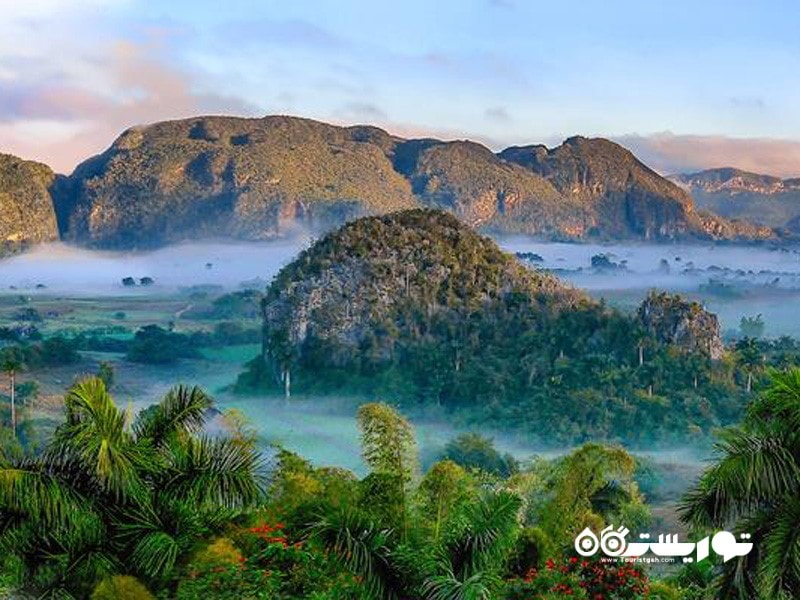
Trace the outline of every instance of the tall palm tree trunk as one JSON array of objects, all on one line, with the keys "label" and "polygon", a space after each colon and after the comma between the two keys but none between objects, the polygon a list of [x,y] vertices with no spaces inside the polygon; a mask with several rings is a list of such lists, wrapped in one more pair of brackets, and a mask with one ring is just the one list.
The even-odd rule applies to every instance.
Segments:
[{"label": "tall palm tree trunk", "polygon": [[11,417],[12,435],[16,440],[16,417],[15,394],[15,372],[13,369],[10,373],[10,395]]}]

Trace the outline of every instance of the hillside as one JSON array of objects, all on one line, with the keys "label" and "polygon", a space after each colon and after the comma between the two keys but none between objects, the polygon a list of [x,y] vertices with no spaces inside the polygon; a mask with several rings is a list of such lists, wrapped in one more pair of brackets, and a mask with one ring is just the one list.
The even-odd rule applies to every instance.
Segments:
[{"label": "hillside", "polygon": [[748,220],[768,227],[793,229],[789,222],[800,216],[800,178],[782,179],[777,177],[749,172],[733,168],[716,168],[693,173],[673,175],[668,178],[688,191],[692,196],[698,206],[727,218]]},{"label": "hillside", "polygon": [[[681,437],[707,430],[721,421],[712,403],[703,417],[692,414],[697,401],[696,370],[721,355],[717,321],[699,307],[670,296],[652,297],[641,317],[612,310],[545,273],[528,268],[446,212],[418,209],[385,216],[361,218],[323,237],[277,274],[263,302],[264,334],[262,356],[252,362],[236,384],[241,391],[270,390],[287,393],[342,393],[391,398],[415,406],[436,405],[466,418],[482,419],[538,437],[539,426],[548,428],[547,440],[576,441],[582,436],[608,438],[623,435],[635,443],[639,432],[651,439],[669,431]],[[632,419],[644,427],[631,427]]]},{"label": "hillside", "polygon": [[730,223],[711,214],[696,211],[691,198],[684,190],[651,170],[626,149],[605,139],[590,139],[578,136],[567,139],[562,145],[552,149],[540,145],[506,148],[499,157],[518,164],[544,177],[566,198],[581,203],[591,215],[586,234],[602,238],[660,240],[693,237],[724,238],[752,238],[767,237],[770,233],[741,223]]},{"label": "hillside", "polygon": [[641,164],[630,152],[608,141],[573,138],[550,152],[540,146],[508,149],[497,155],[482,145],[467,141],[444,142],[430,139],[404,140],[370,126],[339,127],[296,117],[272,116],[262,118],[200,117],[133,128],[123,133],[107,151],[82,163],[69,179],[57,201],[63,237],[90,246],[127,248],[158,245],[201,237],[229,237],[256,241],[288,235],[299,227],[320,233],[357,217],[416,207],[446,208],[472,226],[494,233],[524,233],[550,239],[618,238],[664,240],[681,238],[746,239],[766,237],[770,232],[738,225],[694,211],[688,195]]},{"label": "hillside", "polygon": [[7,252],[12,252],[31,244],[58,239],[58,230],[50,190],[55,180],[55,175],[47,166],[31,161],[26,161],[10,155],[0,154],[0,255]]},{"label": "hillside", "polygon": [[65,222],[66,238],[91,245],[126,247],[156,245],[198,237],[229,237],[254,240],[274,238],[299,226],[325,228],[362,214],[392,211],[415,205],[408,182],[393,170],[380,146],[385,133],[367,128],[341,128],[303,119],[280,117],[253,119],[207,117],[159,123],[126,131],[106,152],[81,164],[71,177]]}]

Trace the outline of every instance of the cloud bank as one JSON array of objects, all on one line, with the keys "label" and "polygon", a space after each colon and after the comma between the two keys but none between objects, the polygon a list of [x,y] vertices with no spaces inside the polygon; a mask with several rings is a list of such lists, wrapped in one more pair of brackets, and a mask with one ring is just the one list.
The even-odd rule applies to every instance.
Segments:
[{"label": "cloud bank", "polygon": [[723,136],[677,135],[669,133],[662,133],[648,136],[636,135],[617,136],[615,140],[632,150],[640,159],[654,169],[665,174],[689,172],[718,167],[730,167],[787,178],[800,176],[800,141],[763,138],[735,138]]}]

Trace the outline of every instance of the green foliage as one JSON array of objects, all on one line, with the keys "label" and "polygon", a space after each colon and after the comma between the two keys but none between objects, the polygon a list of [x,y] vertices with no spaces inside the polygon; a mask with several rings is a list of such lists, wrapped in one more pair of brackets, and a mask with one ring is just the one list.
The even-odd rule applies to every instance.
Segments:
[{"label": "green foliage", "polygon": [[696,486],[686,496],[681,507],[682,517],[687,523],[704,528],[730,528],[737,533],[751,533],[754,546],[752,553],[726,563],[717,582],[720,596],[731,598],[780,598],[797,596],[800,592],[800,539],[796,525],[800,519],[800,434],[800,369],[795,367],[783,372],[771,371],[769,385],[749,407],[745,418],[739,426],[723,430],[716,445],[718,461],[705,472]]},{"label": "green foliage", "polygon": [[743,316],[740,321],[739,330],[742,337],[749,338],[759,338],[763,336],[765,328],[765,324],[762,315],[759,314],[754,317]]},{"label": "green foliage", "polygon": [[5,555],[17,559],[21,566],[16,584],[24,593],[85,595],[105,576],[122,573],[135,574],[155,588],[162,587],[198,542],[219,529],[262,497],[263,487],[260,455],[250,446],[225,437],[210,438],[199,434],[210,402],[200,390],[177,387],[156,406],[140,414],[132,423],[129,412],[118,409],[99,378],[86,378],[71,388],[65,400],[66,417],[41,455],[35,458],[3,458],[0,466],[0,548]]},{"label": "green foliage", "polygon": [[502,455],[496,450],[492,439],[483,436],[475,432],[470,432],[458,436],[449,442],[445,447],[442,457],[466,468],[479,469],[491,474],[508,477],[519,470],[519,466],[514,457],[509,454]]},{"label": "green foliage", "polygon": [[98,368],[97,376],[105,385],[106,389],[110,389],[113,387],[115,379],[115,372],[113,364],[107,361],[101,361]]},{"label": "green foliage", "polygon": [[0,256],[10,252],[16,252],[30,245],[58,239],[58,229],[50,189],[57,177],[50,168],[37,162],[23,160],[7,154],[0,154],[0,241]]},{"label": "green foliage", "polygon": [[98,584],[91,595],[91,600],[155,600],[155,598],[142,583],[132,576],[116,575],[105,579]]},{"label": "green foliage", "polygon": [[745,371],[722,360],[717,320],[698,305],[676,297],[652,296],[643,315],[626,315],[595,302],[547,274],[525,268],[490,241],[474,233],[447,214],[421,210],[358,220],[319,240],[276,276],[264,299],[264,354],[251,362],[237,384],[237,390],[283,389],[290,378],[292,391],[393,397],[403,407],[436,405],[474,424],[489,423],[552,444],[580,444],[590,440],[621,441],[636,445],[696,441],[716,427],[739,419],[747,392],[738,380]]},{"label": "green foliage", "polygon": [[551,541],[545,532],[541,529],[537,527],[526,527],[521,530],[516,542],[515,548],[510,565],[510,569],[515,575],[522,577],[531,571],[531,569],[538,570],[542,568],[547,557],[552,555],[553,549]]},{"label": "green foliage", "polygon": [[624,522],[631,530],[646,525],[649,518],[648,511],[634,478],[636,463],[633,457],[621,448],[590,444],[586,444],[565,457],[554,462],[546,476],[543,488],[534,488],[533,494],[541,497],[530,512],[530,523],[540,528],[552,544],[558,549],[570,548],[576,535],[586,527],[602,529],[607,523]]},{"label": "green foliage", "polygon": [[196,358],[200,355],[188,336],[167,330],[157,325],[148,325],[138,330],[128,350],[127,356],[128,360],[148,364],[171,364],[183,358]]},{"label": "green foliage", "polygon": [[408,421],[393,408],[383,403],[363,404],[358,410],[356,418],[361,434],[362,449],[364,460],[373,472],[395,476],[406,484],[415,476],[417,469],[417,449],[413,431]]}]

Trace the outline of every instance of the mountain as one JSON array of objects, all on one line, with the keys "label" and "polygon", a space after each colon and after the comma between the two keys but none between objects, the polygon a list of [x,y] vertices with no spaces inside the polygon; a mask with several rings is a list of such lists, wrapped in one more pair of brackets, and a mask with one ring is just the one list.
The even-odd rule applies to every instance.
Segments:
[{"label": "mountain", "polygon": [[690,237],[725,238],[750,238],[767,237],[769,232],[741,223],[732,223],[708,213],[695,211],[691,196],[678,186],[662,177],[642,163],[628,150],[606,139],[593,139],[577,136],[567,139],[561,146],[551,149],[539,145],[508,148],[500,153],[500,157],[523,166],[548,180],[564,197],[578,202],[586,208],[590,215],[586,233],[591,236],[618,239],[631,239],[660,240]]},{"label": "mountain", "polygon": [[71,177],[65,204],[64,226],[66,238],[94,246],[131,247],[155,245],[205,237],[229,237],[252,240],[269,239],[284,234],[300,225],[325,228],[362,214],[392,211],[416,205],[408,181],[392,169],[381,146],[393,147],[394,141],[385,132],[367,127],[341,128],[304,119],[281,117],[254,119],[203,117],[130,129],[122,134],[107,151],[80,164]]},{"label": "mountain", "polygon": [[34,243],[57,240],[59,235],[50,190],[56,179],[55,173],[45,165],[0,153],[0,254],[17,250]]},{"label": "mountain", "polygon": [[782,179],[777,177],[749,172],[733,168],[715,168],[694,173],[673,175],[668,178],[691,194],[698,206],[727,218],[742,219],[773,228],[783,228],[793,219],[800,216],[800,178]]},{"label": "mountain", "polygon": [[122,134],[107,151],[82,163],[67,180],[56,203],[64,238],[92,246],[132,248],[206,237],[228,237],[251,240],[269,239],[285,235],[300,227],[322,232],[359,216],[419,207],[444,208],[480,230],[499,233],[524,233],[551,239],[615,238],[665,240],[684,238],[754,239],[770,236],[770,232],[695,212],[689,195],[642,165],[631,153],[610,141],[573,138],[552,151],[540,146],[506,149],[498,155],[482,145],[468,141],[445,142],[432,139],[401,139],[372,126],[340,127],[306,119],[270,115],[263,118],[199,117],[132,128]]},{"label": "mountain", "polygon": [[[322,237],[277,274],[263,298],[263,351],[240,377],[237,386],[240,391],[268,390],[312,394],[338,393],[387,398],[417,406],[430,404],[469,413],[477,419],[565,441],[576,441],[576,434],[607,438],[639,432],[649,439],[668,428],[695,428],[697,395],[711,392],[696,389],[696,368],[721,357],[718,322],[698,305],[669,295],[652,296],[637,314],[626,315],[592,299],[547,273],[526,267],[450,213],[428,209],[414,209],[386,215],[360,218]],[[713,401],[701,429],[720,423]],[[681,373],[668,383],[656,380],[660,373]],[[590,433],[574,424],[583,418]]]}]

